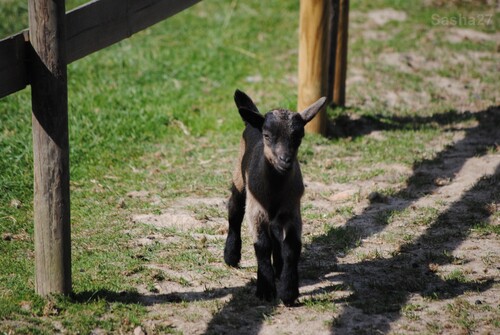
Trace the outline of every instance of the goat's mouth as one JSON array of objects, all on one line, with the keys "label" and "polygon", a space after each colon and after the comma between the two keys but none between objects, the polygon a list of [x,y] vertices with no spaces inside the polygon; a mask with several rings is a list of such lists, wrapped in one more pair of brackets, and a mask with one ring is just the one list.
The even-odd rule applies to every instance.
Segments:
[{"label": "goat's mouth", "polygon": [[277,171],[278,172],[282,174],[287,172],[291,170],[292,164],[290,163],[278,162],[277,161],[275,165],[274,163],[274,167]]}]

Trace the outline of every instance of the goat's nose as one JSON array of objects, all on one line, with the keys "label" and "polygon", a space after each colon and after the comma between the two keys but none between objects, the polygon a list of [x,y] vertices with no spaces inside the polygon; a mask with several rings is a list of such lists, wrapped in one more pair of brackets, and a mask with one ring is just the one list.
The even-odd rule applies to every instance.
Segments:
[{"label": "goat's nose", "polygon": [[279,159],[285,163],[287,163],[287,164],[291,162],[291,156],[285,155],[281,155],[280,154]]}]

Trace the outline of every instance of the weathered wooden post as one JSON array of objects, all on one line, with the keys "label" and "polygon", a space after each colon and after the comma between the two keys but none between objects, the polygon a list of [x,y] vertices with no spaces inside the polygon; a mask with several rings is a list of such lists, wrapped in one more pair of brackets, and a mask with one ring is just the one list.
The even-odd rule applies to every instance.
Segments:
[{"label": "weathered wooden post", "polygon": [[[300,0],[299,37],[298,94],[298,111],[302,110],[321,97],[330,95],[328,91],[329,43],[329,20],[330,8],[329,0]],[[306,127],[307,132],[319,133],[324,135],[326,133],[327,119],[326,110],[322,110]]]},{"label": "weathered wooden post", "polygon": [[335,65],[331,69],[333,72],[333,81],[332,85],[333,93],[333,104],[336,106],[345,106],[345,100],[346,82],[347,62],[348,21],[349,13],[349,0],[336,0],[338,3],[338,13],[335,12],[332,27],[332,34],[336,34],[335,44],[334,49],[332,46],[331,57]]},{"label": "weathered wooden post", "polygon": [[35,273],[36,292],[43,296],[53,293],[61,293],[66,294],[71,292],[70,200],[69,195],[69,152],[68,129],[67,78],[65,26],[65,0],[29,0],[29,31],[32,48],[30,73],[32,92],[32,113],[34,168]]}]

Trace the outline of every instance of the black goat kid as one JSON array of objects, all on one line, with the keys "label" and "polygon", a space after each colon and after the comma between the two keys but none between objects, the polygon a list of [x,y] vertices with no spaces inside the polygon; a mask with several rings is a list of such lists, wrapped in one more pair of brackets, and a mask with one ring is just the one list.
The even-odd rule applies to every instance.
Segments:
[{"label": "black goat kid", "polygon": [[276,297],[276,289],[275,278],[280,280],[278,295],[285,305],[292,305],[299,295],[298,284],[298,265],[302,244],[301,240],[302,222],[300,210],[300,200],[304,191],[303,181],[297,157],[297,152],[304,134],[304,126],[325,106],[326,98],[322,98],[300,113],[295,113],[284,109],[273,110],[263,116],[249,97],[243,92],[236,90],[234,98],[240,114],[246,125],[240,144],[239,160],[233,175],[232,193],[228,205],[229,229],[224,252],[225,262],[231,266],[237,267],[241,257],[241,226],[245,211],[253,240],[258,266],[256,295],[260,298],[270,301]]}]

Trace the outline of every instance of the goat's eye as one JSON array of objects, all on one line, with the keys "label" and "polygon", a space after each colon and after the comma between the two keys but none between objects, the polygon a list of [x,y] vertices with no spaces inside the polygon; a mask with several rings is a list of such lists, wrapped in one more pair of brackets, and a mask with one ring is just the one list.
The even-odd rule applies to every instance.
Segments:
[{"label": "goat's eye", "polygon": [[266,141],[270,141],[271,140],[271,136],[270,135],[265,133],[264,135],[263,133],[263,136]]}]

